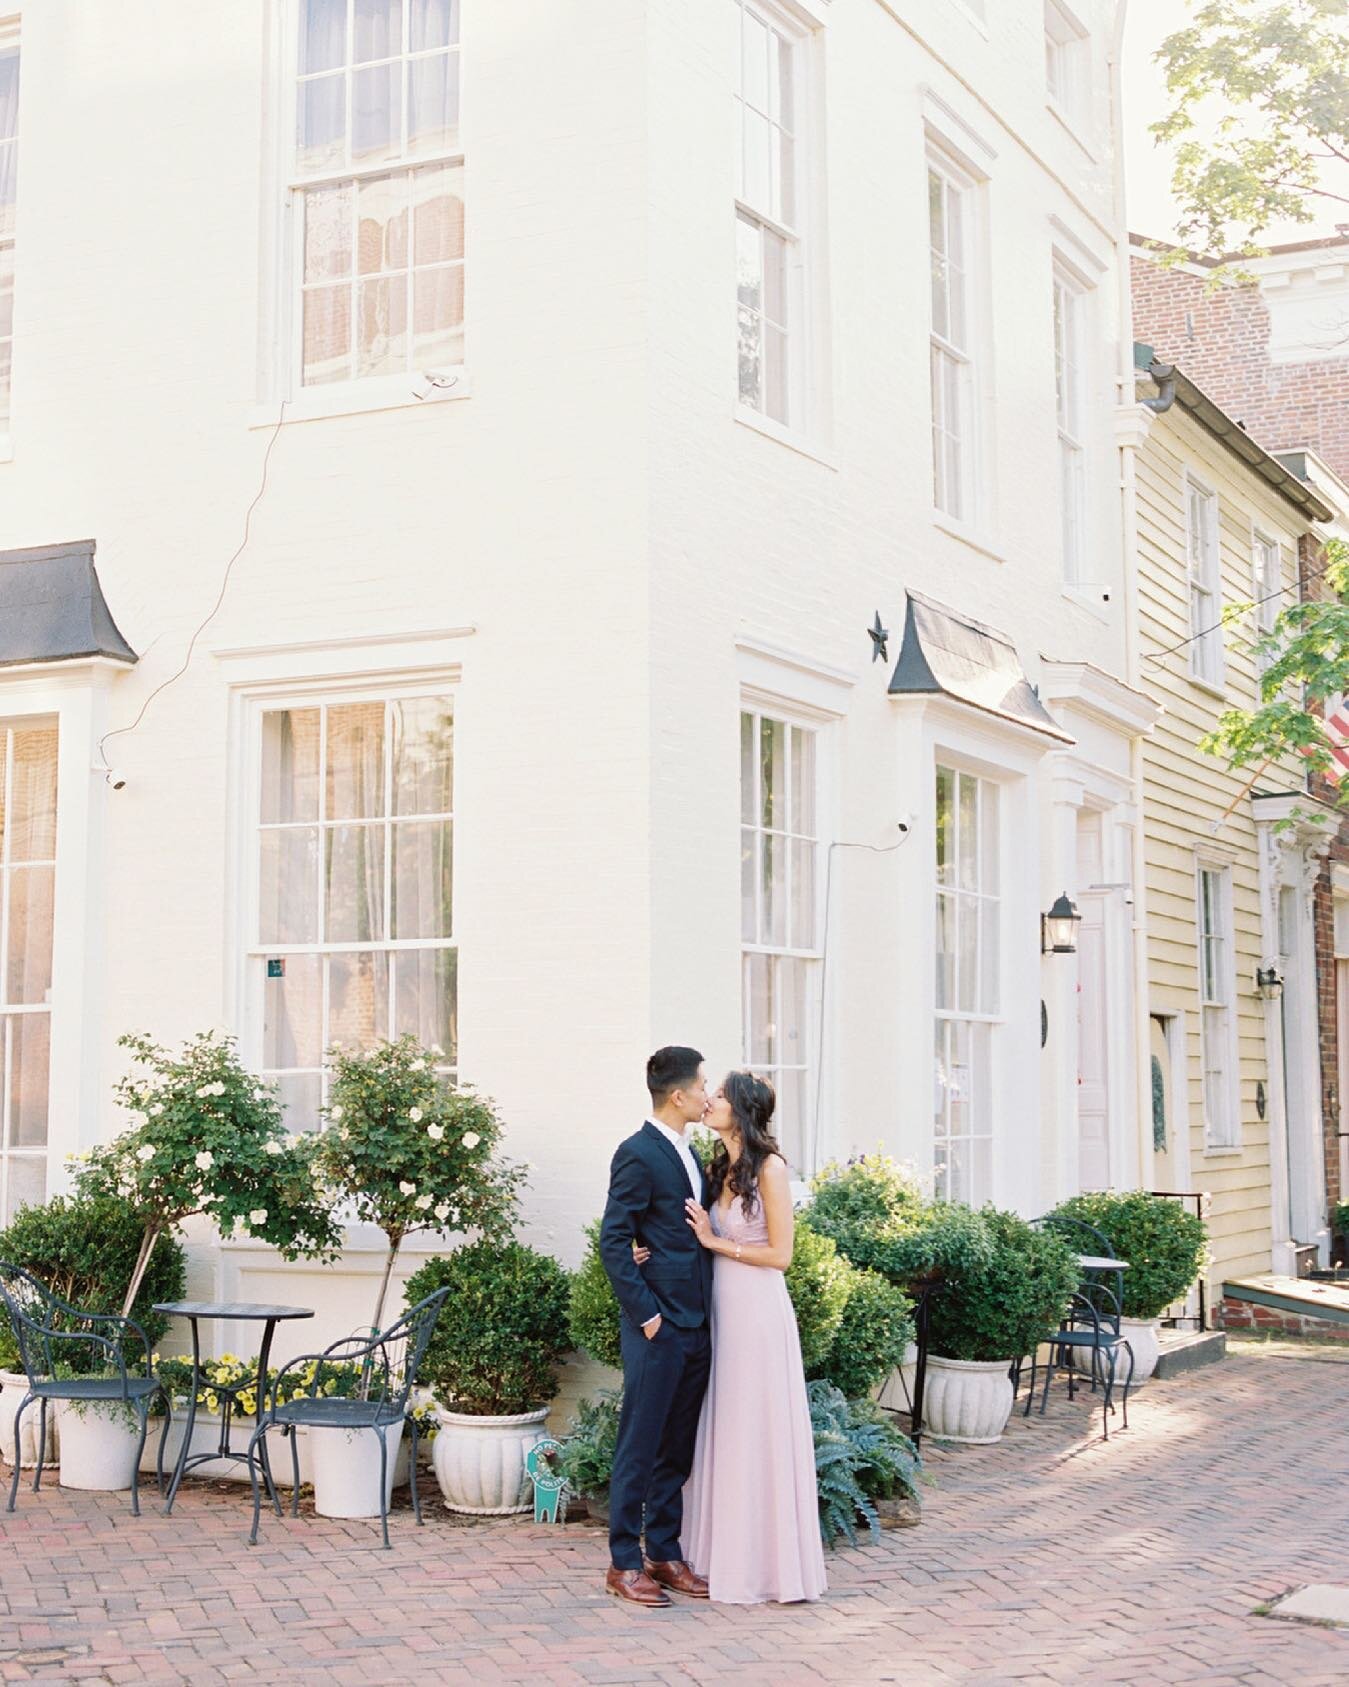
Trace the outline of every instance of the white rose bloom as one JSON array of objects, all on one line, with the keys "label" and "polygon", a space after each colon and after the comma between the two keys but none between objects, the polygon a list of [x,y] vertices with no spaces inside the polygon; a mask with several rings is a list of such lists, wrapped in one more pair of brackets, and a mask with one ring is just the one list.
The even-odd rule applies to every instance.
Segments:
[{"label": "white rose bloom", "polygon": [[211,1092],[210,1086],[203,1085],[198,1087],[194,1094],[199,1098],[208,1096]]},{"label": "white rose bloom", "polygon": [[470,1132],[465,1134],[462,1139],[462,1143],[465,1148],[471,1150],[477,1146],[482,1139],[478,1133]]},{"label": "white rose bloom", "polygon": [[344,1126],[339,1129],[339,1136],[341,1140],[348,1140],[350,1136],[350,1133],[348,1128]]},{"label": "white rose bloom", "polygon": [[164,1109],[164,1104],[157,1101],[150,1106],[149,1111],[150,1115],[157,1116],[163,1113]]},{"label": "white rose bloom", "polygon": [[406,1196],[416,1195],[416,1186],[415,1182],[400,1180],[399,1186],[400,1192]]},{"label": "white rose bloom", "polygon": [[438,1044],[434,1044],[430,1046],[430,1052],[437,1057],[442,1057],[444,1053],[443,1048]]},{"label": "white rose bloom", "polygon": [[339,1105],[331,1108],[329,1114],[330,1119],[334,1121],[341,1121],[345,1110]]},{"label": "white rose bloom", "polygon": [[143,1163],[148,1161],[153,1157],[155,1150],[150,1144],[142,1144],[136,1151],[136,1158]]},{"label": "white rose bloom", "polygon": [[424,1211],[430,1209],[432,1202],[432,1196],[428,1194],[423,1194],[418,1196],[414,1204],[418,1209]]},{"label": "white rose bloom", "polygon": [[254,1209],[248,1215],[250,1225],[260,1225],[266,1222],[268,1215],[267,1209]]},{"label": "white rose bloom", "polygon": [[409,1109],[408,1117],[414,1124],[422,1121],[423,1114],[421,1109],[415,1106]]},{"label": "white rose bloom", "polygon": [[282,1144],[274,1139],[269,1139],[264,1146],[264,1152],[271,1156],[279,1156],[284,1152]]},{"label": "white rose bloom", "polygon": [[426,1062],[424,1058],[419,1058],[410,1064],[409,1070],[413,1072],[419,1072],[426,1069]]},{"label": "white rose bloom", "polygon": [[205,1171],[211,1169],[214,1163],[214,1157],[212,1151],[204,1150],[195,1154],[194,1163],[198,1169]]},{"label": "white rose bloom", "polygon": [[441,1203],[435,1207],[435,1215],[437,1219],[443,1223],[449,1215],[450,1208],[448,1203]]},{"label": "white rose bloom", "polygon": [[427,1134],[430,1139],[437,1142],[442,1140],[445,1134],[444,1127],[436,1123],[433,1123],[427,1126]]}]

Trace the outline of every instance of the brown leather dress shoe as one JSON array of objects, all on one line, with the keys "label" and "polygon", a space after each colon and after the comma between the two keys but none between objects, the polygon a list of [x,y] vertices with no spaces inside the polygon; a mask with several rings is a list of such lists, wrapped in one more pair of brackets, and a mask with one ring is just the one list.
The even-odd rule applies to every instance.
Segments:
[{"label": "brown leather dress shoe", "polygon": [[706,1600],[709,1596],[708,1579],[698,1575],[685,1561],[674,1561],[659,1563],[644,1559],[646,1575],[654,1583],[691,1598]]},{"label": "brown leather dress shoe", "polygon": [[642,1570],[621,1570],[611,1566],[606,1574],[605,1586],[607,1592],[623,1600],[645,1608],[656,1608],[667,1607],[673,1603],[659,1585]]}]

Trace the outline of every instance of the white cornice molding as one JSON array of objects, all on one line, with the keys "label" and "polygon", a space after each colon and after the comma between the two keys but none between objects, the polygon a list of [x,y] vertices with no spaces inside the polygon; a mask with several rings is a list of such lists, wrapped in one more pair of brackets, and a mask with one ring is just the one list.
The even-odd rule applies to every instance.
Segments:
[{"label": "white cornice molding", "polygon": [[1044,702],[1074,708],[1127,738],[1140,736],[1150,731],[1160,715],[1160,705],[1153,698],[1085,661],[1063,661],[1041,658],[1041,691]]},{"label": "white cornice molding", "polygon": [[848,692],[856,685],[857,675],[807,655],[746,633],[736,634],[737,670],[741,685],[765,694],[813,706],[836,717],[846,710]]},{"label": "white cornice molding", "polygon": [[1120,446],[1128,446],[1138,451],[1145,444],[1157,419],[1157,414],[1142,403],[1126,403],[1116,407],[1114,419],[1116,444]]}]

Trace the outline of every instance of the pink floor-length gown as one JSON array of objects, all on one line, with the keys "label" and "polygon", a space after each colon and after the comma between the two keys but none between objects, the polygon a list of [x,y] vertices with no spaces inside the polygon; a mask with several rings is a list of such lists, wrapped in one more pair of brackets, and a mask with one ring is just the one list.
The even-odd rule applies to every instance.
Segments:
[{"label": "pink floor-length gown", "polygon": [[[711,1600],[734,1604],[812,1600],[821,1597],[827,1586],[818,1516],[813,1438],[796,1319],[782,1272],[718,1255],[714,1258],[711,1374],[698,1428],[693,1466],[685,1491],[683,1545],[688,1562],[709,1580]],[[767,1223],[757,1199],[748,1218],[738,1197],[726,1211],[714,1207],[710,1220],[716,1233],[746,1247],[768,1244]]]}]

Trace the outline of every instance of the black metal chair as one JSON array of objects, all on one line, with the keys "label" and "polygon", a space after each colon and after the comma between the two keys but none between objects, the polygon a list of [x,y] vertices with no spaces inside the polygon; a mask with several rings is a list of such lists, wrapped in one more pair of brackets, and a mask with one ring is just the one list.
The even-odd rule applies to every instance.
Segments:
[{"label": "black metal chair", "polygon": [[[38,1492],[46,1460],[48,1402],[61,1401],[125,1405],[138,1419],[137,1472],[147,1437],[150,1408],[157,1397],[163,1401],[165,1414],[156,1463],[160,1493],[164,1490],[163,1458],[171,1417],[171,1401],[153,1369],[150,1343],[142,1326],[126,1316],[86,1312],[68,1304],[26,1270],[0,1260],[0,1294],[16,1340],[28,1388],[13,1420],[15,1466],[6,1510],[14,1512],[21,1473],[20,1432],[24,1412],[36,1401],[40,1410],[39,1448],[33,1491]],[[144,1350],[144,1371],[137,1355],[129,1357],[125,1345],[133,1335]],[[131,1493],[133,1515],[140,1515],[137,1475],[133,1473]],[[74,1374],[88,1360],[100,1366],[98,1374]]]},{"label": "black metal chair", "polygon": [[[380,1444],[380,1494],[383,1546],[388,1550],[388,1432],[407,1421],[411,1437],[410,1462],[412,1502],[418,1526],[423,1522],[417,1486],[418,1424],[408,1410],[412,1391],[443,1303],[450,1292],[448,1286],[423,1299],[382,1335],[344,1337],[320,1353],[299,1356],[280,1369],[267,1391],[269,1399],[247,1450],[254,1508],[249,1545],[257,1545],[261,1506],[257,1452],[270,1428],[277,1428],[291,1443],[293,1480],[291,1515],[299,1516],[299,1458],[295,1430],[300,1427],[375,1430]],[[328,1384],[349,1379],[352,1365],[360,1365],[356,1395],[343,1397],[324,1393]],[[302,1391],[283,1401],[287,1379],[298,1373],[303,1377]],[[273,1495],[275,1510],[281,1515],[280,1501]]]},{"label": "black metal chair", "polygon": [[[1115,1412],[1114,1397],[1120,1350],[1128,1355],[1128,1370],[1122,1387],[1123,1428],[1128,1428],[1127,1403],[1134,1372],[1134,1354],[1121,1326],[1124,1264],[1110,1265],[1116,1257],[1107,1237],[1087,1222],[1053,1212],[1034,1222],[1039,1227],[1055,1230],[1084,1256],[1100,1262],[1084,1268],[1079,1283],[1062,1315],[1060,1327],[1049,1339],[1040,1414],[1045,1414],[1052,1379],[1061,1364],[1067,1369],[1069,1399],[1075,1398],[1077,1376],[1074,1354],[1090,1354],[1091,1391],[1103,1388],[1103,1439],[1109,1440],[1108,1419]],[[1023,1415],[1028,1417],[1034,1400],[1039,1354],[1032,1352],[1030,1380]],[[1021,1361],[1013,1369],[1014,1398],[1020,1389]]]}]

